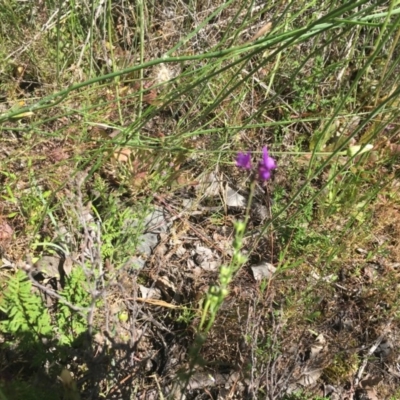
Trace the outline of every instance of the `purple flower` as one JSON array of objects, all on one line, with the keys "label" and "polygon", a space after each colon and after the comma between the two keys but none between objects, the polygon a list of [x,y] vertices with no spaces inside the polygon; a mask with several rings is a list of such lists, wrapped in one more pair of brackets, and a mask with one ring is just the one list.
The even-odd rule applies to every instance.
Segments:
[{"label": "purple flower", "polygon": [[262,160],[260,161],[258,169],[259,177],[262,180],[266,180],[270,179],[271,175],[271,171],[277,167],[276,164],[275,160],[271,157],[269,156],[267,147],[265,145],[263,148],[263,153]]},{"label": "purple flower", "polygon": [[246,153],[239,152],[236,159],[236,166],[248,170],[252,168],[251,161],[251,154],[250,152]]}]

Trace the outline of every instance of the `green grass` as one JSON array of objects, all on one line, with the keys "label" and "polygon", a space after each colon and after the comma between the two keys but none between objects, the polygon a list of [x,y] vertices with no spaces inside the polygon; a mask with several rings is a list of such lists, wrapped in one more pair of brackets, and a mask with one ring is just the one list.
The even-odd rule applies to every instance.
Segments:
[{"label": "green grass", "polygon": [[[82,396],[130,395],[127,382],[142,394],[146,387],[165,397],[176,374],[200,371],[219,373],[234,366],[249,368],[253,381],[250,398],[285,398],[283,377],[293,381],[299,360],[292,348],[295,342],[303,355],[320,333],[328,340],[320,382],[331,380],[341,387],[354,378],[356,371],[339,373],[332,360],[362,359],[390,320],[393,333],[399,328],[397,274],[394,265],[400,252],[398,214],[399,50],[399,6],[395,1],[323,2],[273,2],[201,0],[162,2],[144,1],[31,2],[7,0],[0,5],[0,131],[2,146],[0,157],[0,223],[13,228],[12,238],[0,233],[0,252],[13,268],[62,251],[83,271],[76,283],[83,291],[75,298],[57,286],[54,292],[85,312],[76,330],[65,329],[52,339],[52,344],[67,336],[69,345],[83,333],[96,338],[90,349],[114,360],[98,364],[97,369],[90,367],[82,344],[75,344],[76,360],[63,360],[75,374]],[[251,151],[257,159],[266,145],[279,165],[271,182],[255,185],[252,210],[262,206],[267,210],[260,223],[251,213],[240,248],[234,220],[245,218],[245,210],[226,207],[223,193],[227,184],[249,199],[251,178],[233,165],[237,151]],[[133,267],[146,218],[156,205],[171,213],[173,223],[142,271]],[[219,252],[219,264],[229,267],[229,291],[224,286],[224,269],[207,274],[190,261],[198,244]],[[5,330],[4,337],[14,346],[15,362],[5,368],[16,379],[34,380],[22,366],[29,356],[19,345],[17,332]],[[278,267],[273,279],[260,285],[252,279],[250,267],[264,259]],[[135,347],[136,364],[150,356],[154,370],[148,366],[140,374],[123,356]],[[57,325],[57,300],[48,300],[39,286],[54,329]],[[146,302],[139,286],[159,290],[159,304]],[[211,199],[201,183],[213,172],[218,188]],[[354,324],[351,331],[332,328],[341,312]],[[375,388],[383,396],[394,396],[395,386],[385,382]],[[13,277],[13,270],[1,271],[0,284],[4,289]],[[204,309],[207,294],[217,295],[217,308]],[[238,263],[231,248],[236,237],[235,251],[246,253],[247,263]],[[46,375],[55,382],[61,366],[51,366]],[[179,360],[173,367],[150,352]],[[353,146],[373,145],[369,151],[355,155]],[[121,310],[129,310],[127,322],[114,317]],[[205,334],[198,347],[192,347],[198,333]],[[306,389],[297,399],[316,398]],[[1,320],[10,322],[10,311],[2,311]],[[259,38],[252,40],[271,21],[271,25]],[[153,333],[144,339],[134,332],[147,332]],[[266,383],[257,378],[277,374]],[[378,360],[369,362],[366,371],[378,365]],[[217,397],[217,386],[208,388]],[[244,337],[245,349],[237,350]],[[51,344],[43,350],[45,360]],[[168,309],[168,304],[184,308]]]}]

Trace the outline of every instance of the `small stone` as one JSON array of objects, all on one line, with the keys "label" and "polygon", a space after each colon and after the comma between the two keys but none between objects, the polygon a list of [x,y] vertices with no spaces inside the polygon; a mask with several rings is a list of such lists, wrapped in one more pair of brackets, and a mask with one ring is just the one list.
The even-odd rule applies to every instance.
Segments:
[{"label": "small stone", "polygon": [[276,268],[271,264],[267,262],[263,262],[259,264],[251,267],[253,274],[255,280],[260,281],[263,279],[270,279],[276,271]]}]

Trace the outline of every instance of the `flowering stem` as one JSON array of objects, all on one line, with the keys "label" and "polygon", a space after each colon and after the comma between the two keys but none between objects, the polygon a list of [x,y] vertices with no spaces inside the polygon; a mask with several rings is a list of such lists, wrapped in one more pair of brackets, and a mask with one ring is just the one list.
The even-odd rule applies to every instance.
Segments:
[{"label": "flowering stem", "polygon": [[199,326],[199,331],[206,336],[213,325],[216,315],[224,300],[230,292],[228,288],[235,274],[247,260],[247,259],[241,252],[243,241],[250,215],[251,207],[254,195],[256,182],[256,177],[251,181],[249,197],[244,221],[237,221],[235,224],[235,235],[233,243],[233,255],[230,265],[220,267],[219,280],[219,286],[214,286],[209,289],[202,312],[201,320]]},{"label": "flowering stem", "polygon": [[250,185],[249,199],[248,199],[245,216],[245,220],[244,222],[246,228],[250,217],[250,213],[254,195],[256,182],[256,179],[253,179]]}]

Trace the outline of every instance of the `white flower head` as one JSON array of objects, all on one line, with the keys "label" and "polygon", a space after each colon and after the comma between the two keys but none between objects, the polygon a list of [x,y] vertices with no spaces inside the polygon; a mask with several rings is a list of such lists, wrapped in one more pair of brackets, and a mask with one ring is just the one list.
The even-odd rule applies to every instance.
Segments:
[{"label": "white flower head", "polygon": [[167,67],[164,63],[160,64],[159,64],[155,71],[155,76],[156,84],[162,84],[169,81],[170,80],[174,77],[173,71]]}]

